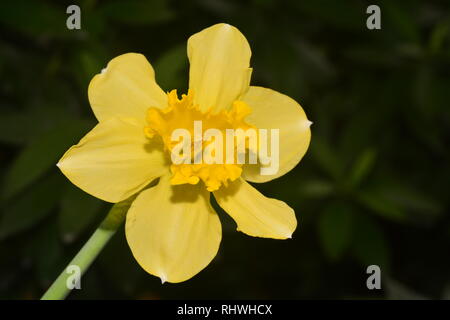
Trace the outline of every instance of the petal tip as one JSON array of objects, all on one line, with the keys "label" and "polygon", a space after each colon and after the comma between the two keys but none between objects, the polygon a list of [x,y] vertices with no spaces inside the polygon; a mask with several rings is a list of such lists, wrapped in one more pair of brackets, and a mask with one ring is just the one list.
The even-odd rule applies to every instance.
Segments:
[{"label": "petal tip", "polygon": [[212,27],[215,27],[224,29],[225,30],[232,29],[233,27],[233,26],[227,23],[223,22],[210,26]]},{"label": "petal tip", "polygon": [[233,28],[233,26],[227,23],[223,23],[222,26],[227,29],[229,29]]},{"label": "petal tip", "polygon": [[309,120],[305,120],[303,125],[305,125],[303,126],[307,129],[310,128],[313,123],[313,122]]},{"label": "petal tip", "polygon": [[162,274],[158,277],[160,277],[161,283],[162,284],[163,284],[167,281],[167,277],[163,274]]},{"label": "petal tip", "polygon": [[56,165],[61,171],[63,170],[66,163],[65,164],[64,159],[60,159],[56,164]]}]

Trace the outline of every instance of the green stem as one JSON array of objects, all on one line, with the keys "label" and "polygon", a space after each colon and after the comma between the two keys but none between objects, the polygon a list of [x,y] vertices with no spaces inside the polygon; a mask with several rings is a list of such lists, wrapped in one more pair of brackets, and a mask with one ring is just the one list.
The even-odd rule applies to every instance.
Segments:
[{"label": "green stem", "polygon": [[[122,224],[125,219],[126,213],[133,199],[128,199],[128,200],[115,204],[110,210],[107,216],[74,258],[72,260],[69,265],[74,265],[79,267],[82,275],[87,270],[97,256]],[[67,279],[72,276],[72,273],[68,273],[66,268],[53,283],[41,299],[44,300],[55,300],[64,299],[71,291],[67,285]]]}]

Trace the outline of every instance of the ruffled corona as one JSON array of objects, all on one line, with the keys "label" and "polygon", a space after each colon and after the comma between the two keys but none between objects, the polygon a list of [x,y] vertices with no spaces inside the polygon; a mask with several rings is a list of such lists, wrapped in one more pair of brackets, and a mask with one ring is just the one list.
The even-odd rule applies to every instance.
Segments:
[{"label": "ruffled corona", "polygon": [[[251,113],[250,107],[242,101],[238,100],[234,101],[230,110],[223,110],[214,114],[212,107],[203,113],[198,106],[194,104],[194,92],[190,90],[179,99],[176,90],[173,90],[168,93],[168,106],[163,109],[154,107],[150,107],[147,112],[147,125],[144,130],[145,134],[148,138],[161,137],[166,151],[170,153],[179,142],[172,140],[172,133],[178,129],[184,129],[188,131],[193,138],[190,145],[191,151],[191,155],[189,163],[171,164],[171,168],[172,175],[171,184],[175,185],[184,184],[197,184],[200,180],[204,182],[208,191],[214,191],[219,189],[223,185],[227,185],[228,181],[233,181],[239,178],[242,172],[242,164],[238,164],[236,160],[231,164],[223,162],[209,164],[200,162],[200,163],[195,162],[194,158],[202,156],[194,145],[203,144],[200,150],[203,150],[211,141],[203,141],[202,138],[199,139],[194,131],[194,122],[201,121],[201,138],[207,129],[215,129],[220,131],[225,138],[227,129],[239,129],[246,130],[251,128],[256,129],[255,127],[245,122],[244,118]],[[236,146],[233,154],[235,158],[237,157]],[[245,141],[247,149],[249,143]],[[225,154],[226,150],[222,153]]]}]

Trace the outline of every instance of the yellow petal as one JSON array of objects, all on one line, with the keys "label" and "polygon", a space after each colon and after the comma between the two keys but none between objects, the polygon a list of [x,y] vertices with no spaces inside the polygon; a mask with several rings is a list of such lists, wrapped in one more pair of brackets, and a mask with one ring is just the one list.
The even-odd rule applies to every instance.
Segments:
[{"label": "yellow petal", "polygon": [[227,24],[217,24],[195,34],[188,39],[188,55],[190,63],[190,71],[189,88],[194,90],[195,94],[194,102],[200,106],[202,111],[206,111],[209,107],[214,107],[214,112],[231,107],[232,102],[235,100],[248,89],[251,75],[251,69],[249,65],[251,55],[251,51],[248,43],[246,39],[239,30],[234,27]]},{"label": "yellow petal", "polygon": [[294,231],[297,225],[297,221],[295,215],[294,210],[282,201],[266,197],[249,184],[240,178],[234,182],[230,183],[228,187],[223,187],[213,193],[219,205],[234,219],[237,224],[237,230],[251,236],[268,238],[281,239],[291,238]]},{"label": "yellow petal", "polygon": [[189,279],[199,272],[208,265],[217,253],[221,239],[221,225],[218,217],[209,203],[209,194],[202,185],[188,185],[174,186],[170,185],[170,175],[162,177],[157,185],[140,193],[127,213],[126,226],[126,238],[134,256],[143,269],[149,273],[161,278],[162,282],[181,282]]},{"label": "yellow petal", "polygon": [[141,54],[133,53],[127,53],[112,59],[101,73],[96,75],[91,81],[88,90],[88,94],[90,103],[95,115],[100,122],[115,117],[131,117],[143,122],[145,121],[146,112],[149,107],[167,107],[167,96],[155,81],[154,71],[152,67],[145,57]]},{"label": "yellow petal", "polygon": [[71,147],[59,161],[58,167],[71,182],[89,194],[108,202],[120,202],[139,191],[154,179],[165,173],[168,169],[161,146],[145,137],[142,126],[135,120],[111,119],[100,123],[85,136],[80,141],[77,145]]},{"label": "yellow petal", "polygon": [[282,176],[294,168],[300,161],[308,149],[311,137],[310,125],[313,124],[307,118],[305,113],[302,108],[296,101],[285,95],[270,89],[252,86],[242,99],[245,102],[252,108],[252,113],[246,117],[246,121],[260,129],[279,129],[279,169],[277,173],[272,175],[260,175],[260,165],[244,165],[243,170],[243,178],[252,182],[266,182]]}]

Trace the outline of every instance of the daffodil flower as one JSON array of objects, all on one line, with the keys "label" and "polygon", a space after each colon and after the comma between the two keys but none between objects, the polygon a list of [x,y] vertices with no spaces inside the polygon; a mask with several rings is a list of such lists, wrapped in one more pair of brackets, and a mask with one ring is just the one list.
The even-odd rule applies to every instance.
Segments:
[{"label": "daffodil flower", "polygon": [[[88,93],[90,104],[99,123],[76,145],[70,148],[59,161],[58,166],[70,181],[89,194],[108,202],[117,203],[137,194],[126,215],[126,239],[136,260],[147,272],[169,282],[182,282],[192,277],[207,266],[217,254],[222,234],[220,219],[210,203],[211,192],[219,205],[236,221],[238,230],[250,236],[279,239],[290,239],[298,224],[293,209],[281,201],[265,197],[247,182],[266,182],[284,175],[297,165],[307,150],[310,140],[310,122],[299,104],[287,96],[270,89],[249,85],[252,71],[249,65],[251,52],[248,42],[238,29],[227,24],[217,24],[191,36],[186,44],[190,65],[188,94],[178,98],[176,91],[165,93],[156,82],[153,68],[142,54],[130,53],[115,57],[90,83]],[[172,164],[168,155],[171,149],[170,134],[174,128],[187,127],[192,120],[202,120],[206,127],[215,127],[221,130],[228,128],[279,128],[279,171],[275,174],[263,176],[260,172],[260,164],[245,165],[229,164]]]}]

